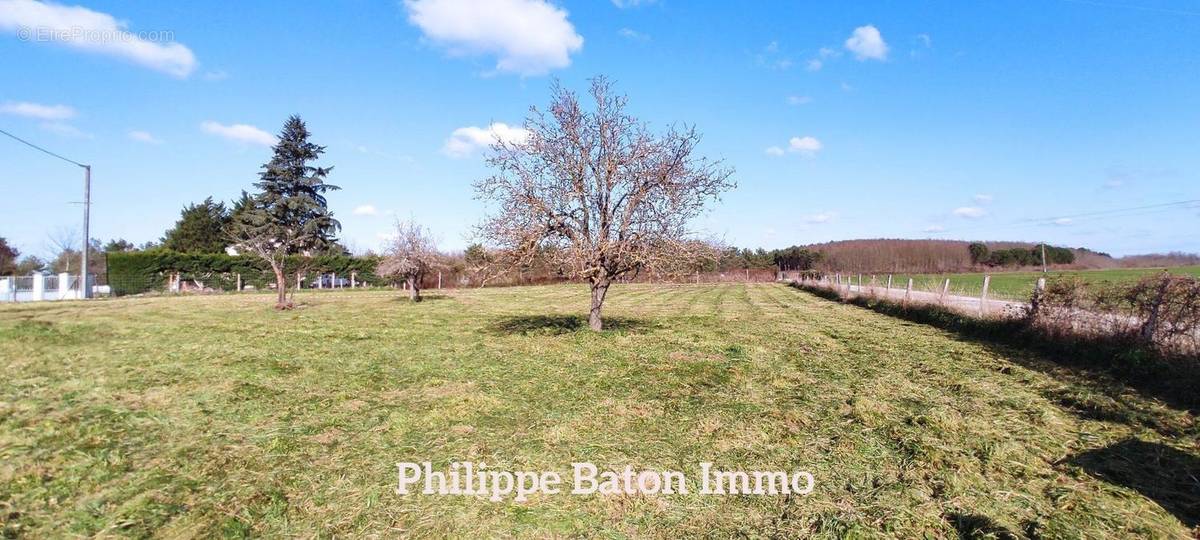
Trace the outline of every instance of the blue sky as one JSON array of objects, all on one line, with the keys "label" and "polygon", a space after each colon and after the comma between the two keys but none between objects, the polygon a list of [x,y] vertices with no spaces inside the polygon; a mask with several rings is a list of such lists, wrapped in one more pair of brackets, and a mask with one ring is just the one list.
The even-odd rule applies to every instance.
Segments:
[{"label": "blue sky", "polygon": [[[1200,198],[1200,5],[1190,1],[767,2],[498,0],[480,5],[462,0],[305,2],[187,3],[87,1],[83,4],[0,0],[0,128],[94,166],[93,237],[157,240],[186,204],[211,196],[228,201],[250,186],[269,154],[270,137],[291,113],[303,116],[334,169],[329,181],[344,188],[329,197],[348,244],[359,251],[378,247],[397,216],[430,225],[446,249],[461,249],[484,208],[472,194],[471,183],[488,174],[477,145],[491,136],[516,137],[528,106],[546,104],[552,79],[581,90],[590,76],[606,74],[630,97],[630,110],[654,126],[693,123],[706,135],[699,151],[733,165],[739,185],[696,226],[739,246],[768,247],[861,237],[948,238],[1047,241],[1123,254],[1200,249],[1200,206],[1175,206],[1089,216],[1085,214]],[[0,234],[26,253],[47,253],[54,232],[80,227],[80,171],[0,137]]]}]

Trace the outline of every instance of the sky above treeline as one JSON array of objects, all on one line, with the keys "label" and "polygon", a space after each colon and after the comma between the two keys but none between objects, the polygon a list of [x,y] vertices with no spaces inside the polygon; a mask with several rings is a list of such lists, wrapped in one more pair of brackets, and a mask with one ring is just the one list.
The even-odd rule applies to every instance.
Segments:
[{"label": "sky above treeline", "polygon": [[[439,0],[312,2],[49,2],[0,0],[0,128],[93,168],[92,237],[156,241],[185,205],[209,197],[229,201],[252,186],[282,124],[290,114],[301,114],[333,170],[328,181],[343,188],[328,197],[347,245],[357,251],[380,248],[398,217],[430,226],[446,250],[463,249],[485,209],[470,186],[490,173],[482,157],[492,138],[520,138],[528,107],[546,105],[553,81],[583,91],[594,75],[606,74],[629,99],[629,111],[656,128],[692,123],[705,135],[698,152],[735,167],[738,186],[696,224],[697,231],[737,246],[771,248],[849,238],[936,238],[1043,241],[1122,254],[1200,250],[1200,203],[1200,152],[1200,5],[1188,0],[825,2]],[[25,253],[50,254],[53,236],[81,227],[82,171],[0,135],[0,234]]]}]

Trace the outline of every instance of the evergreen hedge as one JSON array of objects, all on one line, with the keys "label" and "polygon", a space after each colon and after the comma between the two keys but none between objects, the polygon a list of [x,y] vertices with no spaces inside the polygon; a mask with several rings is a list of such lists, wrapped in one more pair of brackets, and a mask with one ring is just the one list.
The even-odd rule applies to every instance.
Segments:
[{"label": "evergreen hedge", "polygon": [[[107,253],[107,277],[114,296],[118,296],[165,290],[171,274],[178,273],[184,278],[202,281],[206,287],[221,290],[234,290],[240,273],[243,285],[252,285],[261,291],[274,282],[274,277],[265,261],[257,257],[242,255],[183,253],[162,249],[144,251]],[[357,273],[357,280],[372,285],[386,284],[374,273],[379,257],[357,257],[337,255],[325,255],[314,257],[290,256],[284,265],[290,279],[298,269],[304,268],[309,278],[318,273],[335,273],[340,276],[349,276],[352,271]]]}]

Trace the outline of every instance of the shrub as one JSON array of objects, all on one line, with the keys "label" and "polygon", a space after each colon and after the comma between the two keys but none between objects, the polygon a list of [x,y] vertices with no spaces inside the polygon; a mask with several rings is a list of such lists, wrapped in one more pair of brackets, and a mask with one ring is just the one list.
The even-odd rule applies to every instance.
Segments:
[{"label": "shrub", "polygon": [[[177,273],[191,280],[203,283],[205,288],[220,290],[235,290],[237,282],[237,276],[241,276],[243,285],[252,285],[260,289],[265,288],[274,280],[265,262],[256,257],[198,253],[181,253],[163,249],[134,252],[108,252],[108,281],[115,296],[165,290],[171,275]],[[384,280],[375,275],[374,270],[379,257],[354,257],[342,255],[325,255],[314,257],[291,256],[285,261],[287,273],[336,273],[344,276],[356,271],[359,281],[373,285],[385,284]]]},{"label": "shrub", "polygon": [[1200,278],[1163,274],[1156,276],[1148,276],[1133,284],[1112,283],[1087,285],[1078,277],[1061,277],[1050,280],[1043,291],[1035,292],[1031,302],[1031,319],[1042,331],[1057,335],[1070,334],[1107,337],[1139,342],[1169,354],[1195,354],[1200,348]]}]

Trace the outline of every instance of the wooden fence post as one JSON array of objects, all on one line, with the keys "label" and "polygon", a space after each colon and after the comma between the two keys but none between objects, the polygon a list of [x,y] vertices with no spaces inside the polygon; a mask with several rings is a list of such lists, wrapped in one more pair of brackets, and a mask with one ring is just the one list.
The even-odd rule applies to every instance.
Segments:
[{"label": "wooden fence post", "polygon": [[356,279],[356,271],[351,271],[350,278],[350,285],[351,289],[356,288],[357,284]]},{"label": "wooden fence post", "polygon": [[442,272],[440,271],[438,272],[437,289],[441,290],[442,286]]},{"label": "wooden fence post", "polygon": [[947,295],[950,283],[950,279],[946,278],[943,284],[942,290],[940,295],[939,302],[944,303]]},{"label": "wooden fence post", "polygon": [[984,278],[980,300],[979,312],[981,316],[986,314],[987,295],[990,283],[990,275],[985,275]]},{"label": "wooden fence post", "polygon": [[911,295],[913,287],[913,278],[909,277],[907,281],[907,285],[905,290],[904,301],[905,305],[909,302]]},{"label": "wooden fence post", "polygon": [[893,278],[892,274],[888,274],[886,289],[890,290],[892,288]]},{"label": "wooden fence post", "polygon": [[1031,319],[1035,319],[1038,317],[1043,298],[1046,282],[1045,278],[1038,278],[1035,285],[1035,289],[1031,298],[1029,315]]},{"label": "wooden fence post", "polygon": [[1146,321],[1140,329],[1140,334],[1142,339],[1149,343],[1153,343],[1159,322],[1161,307],[1166,298],[1170,283],[1170,278],[1165,270],[1160,278],[1160,282],[1158,287]]},{"label": "wooden fence post", "polygon": [[240,273],[236,273],[236,290],[240,292],[242,289],[242,278]]}]

